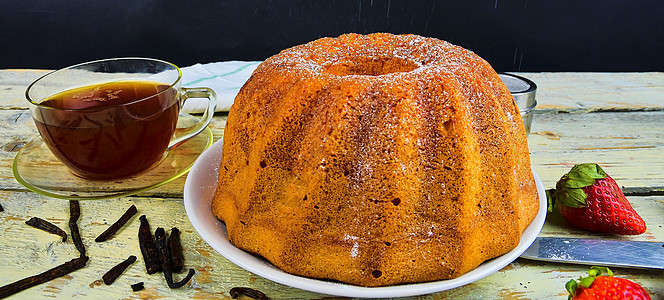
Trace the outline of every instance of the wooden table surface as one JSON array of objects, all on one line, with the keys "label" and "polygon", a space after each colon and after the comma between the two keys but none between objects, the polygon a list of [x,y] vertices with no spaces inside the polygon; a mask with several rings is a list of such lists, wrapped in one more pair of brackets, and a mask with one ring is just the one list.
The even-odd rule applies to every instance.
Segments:
[{"label": "wooden table surface", "polygon": [[[576,163],[597,162],[623,187],[628,198],[647,223],[648,231],[640,236],[624,237],[584,232],[570,228],[558,217],[549,215],[540,236],[559,236],[648,241],[664,241],[664,91],[664,73],[517,73],[538,83],[537,99],[539,103],[528,139],[533,167],[542,179],[545,188],[549,188]],[[82,201],[79,228],[90,259],[86,267],[71,274],[37,286],[13,296],[17,299],[84,296],[102,299],[163,298],[230,299],[229,290],[234,287],[245,286],[257,289],[274,299],[316,299],[333,297],[288,287],[259,277],[229,262],[204,242],[190,224],[183,205],[184,177],[158,188],[138,195],[109,200]],[[67,201],[48,198],[27,190],[14,179],[11,168],[12,160],[23,145],[38,135],[27,109],[24,91],[29,83],[45,72],[40,70],[0,70],[0,205],[5,209],[0,214],[0,263],[3,267],[0,286],[39,273],[78,256],[71,241],[63,242],[58,237],[27,226],[24,222],[34,216],[41,217],[68,231],[69,210]],[[485,278],[462,287],[416,298],[425,299],[566,299],[565,282],[586,274],[587,266],[537,262],[520,258],[503,269]],[[160,274],[149,275],[145,272],[137,239],[138,215],[147,215],[152,227],[179,227],[185,255],[185,267],[197,270],[193,280],[183,288],[170,290]],[[617,275],[637,282],[645,287],[654,299],[664,299],[664,272],[614,268]],[[140,212],[112,239],[103,243],[95,243],[94,238],[111,224],[133,203]],[[130,255],[140,258],[110,287],[101,282],[101,274]],[[218,112],[211,125],[215,141],[223,137],[226,114]],[[145,290],[132,292],[130,284],[145,282]]]}]

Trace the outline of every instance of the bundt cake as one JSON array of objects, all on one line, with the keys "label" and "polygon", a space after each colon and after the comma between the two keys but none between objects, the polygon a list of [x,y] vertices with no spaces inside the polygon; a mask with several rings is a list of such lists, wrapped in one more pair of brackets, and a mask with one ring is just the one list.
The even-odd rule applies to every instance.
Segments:
[{"label": "bundt cake", "polygon": [[473,269],[484,261],[506,253],[518,245],[521,234],[538,212],[537,192],[531,169],[525,131],[517,108],[508,90],[488,63],[472,52],[438,39],[418,36],[377,33],[368,35],[347,34],[334,38],[323,38],[287,49],[261,63],[240,91],[228,115],[218,184],[212,204],[212,211],[226,226],[230,242],[237,247],[262,256],[285,272],[308,277],[336,280],[362,286],[380,286],[455,278]]}]

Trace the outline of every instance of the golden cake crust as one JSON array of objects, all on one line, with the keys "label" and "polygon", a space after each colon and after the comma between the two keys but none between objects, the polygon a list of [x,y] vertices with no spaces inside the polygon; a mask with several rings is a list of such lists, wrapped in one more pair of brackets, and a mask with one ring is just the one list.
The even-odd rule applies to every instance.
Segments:
[{"label": "golden cake crust", "polygon": [[472,52],[441,40],[418,36],[378,33],[367,35],[348,34],[335,38],[325,38],[287,49],[261,63],[240,91],[229,113],[224,135],[224,145],[218,185],[212,204],[212,212],[226,224],[230,241],[237,247],[262,256],[284,271],[303,276],[336,280],[363,286],[379,286],[455,278],[471,270],[484,261],[506,253],[518,245],[521,234],[538,212],[539,204],[530,164],[525,132],[519,112],[508,90],[488,63]]}]

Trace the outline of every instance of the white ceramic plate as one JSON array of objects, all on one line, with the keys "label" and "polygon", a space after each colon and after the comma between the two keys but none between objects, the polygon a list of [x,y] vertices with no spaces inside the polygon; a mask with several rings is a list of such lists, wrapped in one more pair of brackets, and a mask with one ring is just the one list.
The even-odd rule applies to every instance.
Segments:
[{"label": "white ceramic plate", "polygon": [[282,284],[310,291],[337,296],[352,297],[403,297],[427,294],[450,289],[465,285],[485,277],[501,269],[519,257],[533,242],[541,230],[545,220],[546,210],[546,197],[542,182],[537,174],[533,171],[536,182],[540,200],[540,210],[533,222],[529,225],[521,237],[520,244],[513,250],[499,257],[486,261],[475,269],[459,277],[454,279],[431,282],[380,287],[364,287],[329,281],[303,277],[285,273],[264,259],[237,248],[229,242],[225,225],[212,214],[210,206],[217,183],[219,163],[222,155],[222,143],[220,139],[204,152],[194,164],[187,177],[184,189],[184,204],[189,219],[193,226],[205,241],[214,249],[230,261],[252,273]]}]

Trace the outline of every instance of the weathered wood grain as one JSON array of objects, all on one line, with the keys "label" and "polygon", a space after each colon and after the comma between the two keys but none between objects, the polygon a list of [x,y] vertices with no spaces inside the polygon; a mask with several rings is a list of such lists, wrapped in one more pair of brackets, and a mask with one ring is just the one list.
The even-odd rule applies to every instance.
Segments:
[{"label": "weathered wood grain", "polygon": [[576,111],[592,111],[601,110],[606,111],[635,110],[664,110],[664,73],[659,72],[641,73],[589,73],[585,72],[573,73],[545,73],[513,73],[530,79],[536,83],[538,87],[536,94],[536,98],[538,102],[537,110]]},{"label": "weathered wood grain", "polygon": [[[623,187],[646,187],[660,188],[664,187],[664,111],[639,111],[634,112],[600,113],[568,113],[548,112],[535,114],[531,133],[528,139],[531,156],[531,162],[547,188],[554,186],[556,181],[576,163],[593,162],[601,164]],[[28,112],[23,110],[0,110],[0,189],[24,189],[13,177],[11,170],[12,161],[22,145],[39,136]],[[155,190],[146,192],[142,196],[182,196],[184,177]],[[218,113],[211,125],[215,141],[223,136],[226,115]]]},{"label": "weathered wood grain", "polygon": [[[604,110],[664,110],[664,73],[660,72],[636,73],[591,73],[587,72],[571,73],[556,73],[546,72],[536,73],[517,72],[516,74],[530,79],[538,85],[537,96],[538,105],[537,110],[585,111]],[[25,90],[31,82],[50,71],[47,70],[0,70],[0,99],[4,99],[0,104],[0,108],[10,108],[27,107],[24,96]]]},{"label": "weathered wood grain", "polygon": [[[129,197],[114,200],[92,201],[81,201],[81,216],[79,226],[90,260],[85,268],[68,276],[36,287],[15,295],[16,299],[55,297],[69,298],[75,296],[111,298],[154,298],[229,299],[228,291],[234,286],[250,286],[262,291],[274,299],[319,299],[327,296],[284,286],[251,274],[226,260],[201,240],[187,219],[181,200],[177,198],[158,199],[139,197]],[[60,238],[27,226],[23,222],[33,216],[39,216],[65,228],[68,220],[68,201],[50,199],[28,192],[5,192],[0,192],[5,211],[0,216],[0,227],[2,234],[0,241],[0,260],[3,264],[3,276],[0,280],[1,285],[35,274],[75,257],[78,253],[71,242],[62,243]],[[416,298],[421,299],[451,299],[480,297],[484,299],[542,299],[561,298],[564,294],[564,282],[585,274],[587,267],[549,263],[542,263],[519,259],[500,271],[464,287]],[[101,275],[120,261],[131,255],[141,256],[137,240],[138,218],[140,214],[146,214],[153,228],[160,226],[165,228],[178,227],[182,232],[182,241],[185,258],[185,268],[194,268],[197,273],[188,285],[180,289],[172,290],[168,288],[161,274],[147,275],[141,259],[129,267],[110,287],[101,283]],[[628,238],[638,240],[664,240],[664,232],[660,218],[664,211],[664,196],[630,198],[649,226],[647,233],[641,236]],[[664,296],[661,273],[654,271],[619,269],[614,271],[624,277],[639,282],[654,296]],[[94,242],[94,238],[119,216],[133,203],[140,211],[112,239],[101,243]],[[554,216],[548,220],[542,234],[549,236],[589,236],[570,228]],[[140,281],[145,282],[146,289],[138,293],[131,292],[130,285]],[[597,234],[593,237],[614,238],[606,235]]]},{"label": "weathered wood grain", "polygon": [[594,162],[599,164],[623,187],[664,187],[664,111],[647,111],[649,112],[587,113],[538,113],[534,115],[532,128],[528,140],[533,167],[542,179],[545,187],[554,187],[556,181],[576,163]]},{"label": "weathered wood grain", "polygon": [[0,108],[27,108],[27,101],[25,98],[25,92],[30,83],[49,72],[48,70],[25,70],[19,69],[17,70],[0,70]]},{"label": "weathered wood grain", "polygon": [[[306,293],[294,288],[288,288],[253,275],[229,262],[202,241],[187,219],[181,198],[154,199],[135,197],[111,200],[81,201],[81,217],[78,222],[81,235],[90,259],[86,267],[66,277],[36,287],[16,295],[17,298],[30,298],[82,296],[107,299],[136,298],[228,299],[228,291],[234,286],[252,286],[271,295],[287,298],[304,297],[322,297],[313,293]],[[2,235],[0,242],[0,260],[3,264],[3,275],[0,279],[0,286],[36,274],[79,255],[70,241],[64,243],[57,237],[25,225],[25,221],[33,216],[39,216],[59,226],[67,229],[68,213],[68,201],[47,198],[28,192],[0,192],[0,199],[5,210],[0,217],[0,228]],[[169,289],[161,273],[148,275],[141,259],[129,267],[110,287],[101,282],[101,276],[116,264],[130,255],[141,256],[138,240],[138,216],[143,214],[147,216],[153,230],[159,227],[169,228],[178,227],[181,231],[181,238],[185,259],[185,269],[194,268],[197,273],[189,284],[179,289]],[[139,211],[111,240],[100,243],[93,241],[103,231],[133,203]],[[131,291],[130,285],[140,281],[145,282],[145,290],[135,293]],[[182,278],[182,274],[176,274],[175,278]]]},{"label": "weathered wood grain", "polygon": [[[556,181],[576,163],[597,162],[623,186],[635,195],[627,197],[648,224],[646,234],[634,237],[620,237],[582,232],[569,227],[556,213],[549,215],[541,235],[664,241],[664,194],[664,73],[517,73],[538,83],[538,109],[534,117],[531,135],[528,139],[532,163],[547,188],[553,187]],[[318,299],[331,297],[284,286],[251,274],[223,258],[203,241],[190,224],[182,205],[183,178],[139,195],[117,199],[81,202],[82,215],[78,223],[90,260],[85,268],[65,277],[38,286],[11,297],[15,299],[82,296],[92,298],[119,299],[152,298],[230,299],[228,292],[232,287],[247,286],[258,289],[274,299]],[[29,191],[13,179],[11,164],[17,151],[37,134],[22,94],[29,83],[46,72],[33,70],[0,70],[0,202],[5,210],[0,213],[0,263],[3,267],[2,285],[36,274],[79,255],[70,240],[63,243],[59,237],[29,227],[23,223],[34,215],[43,218],[63,228],[68,228],[68,202],[47,198]],[[545,299],[565,297],[564,282],[586,274],[587,267],[581,266],[547,263],[519,259],[500,271],[474,283],[448,291],[422,296],[415,299]],[[110,287],[102,283],[100,275],[130,255],[141,256],[137,241],[138,217],[142,214],[147,215],[152,227],[179,227],[185,256],[185,269],[194,268],[197,273],[189,284],[179,290],[168,289],[161,273],[148,276],[140,258]],[[664,280],[660,271],[616,269],[618,275],[642,284],[654,299],[664,299]],[[140,211],[111,240],[96,244],[93,239],[119,217],[133,203]],[[215,140],[222,139],[226,115],[218,112],[211,126]],[[145,290],[132,293],[130,285],[140,281],[145,282]]]}]

